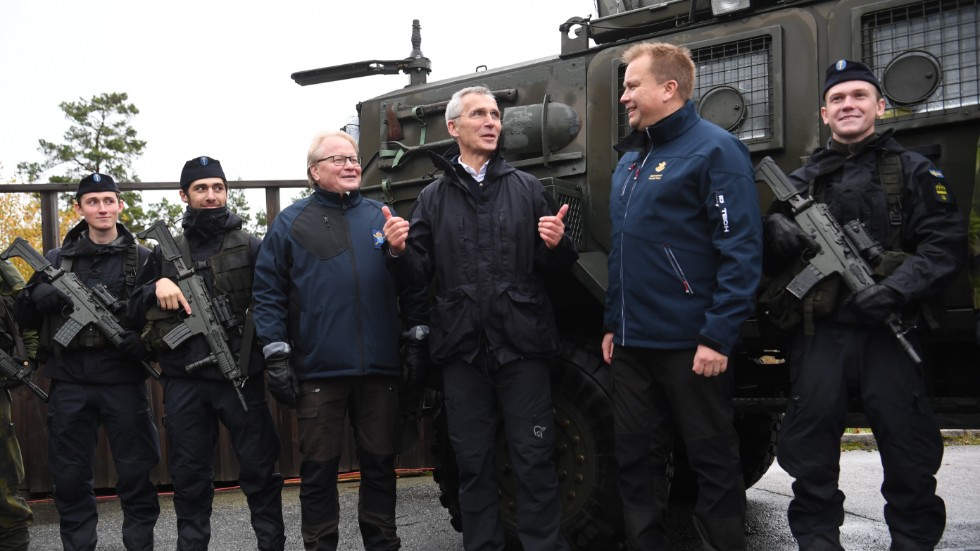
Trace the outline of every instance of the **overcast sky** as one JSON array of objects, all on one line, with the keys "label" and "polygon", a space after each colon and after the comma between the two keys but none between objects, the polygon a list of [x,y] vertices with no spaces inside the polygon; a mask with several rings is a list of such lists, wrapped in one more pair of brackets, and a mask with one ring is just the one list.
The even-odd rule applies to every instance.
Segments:
[{"label": "overcast sky", "polygon": [[370,59],[403,59],[411,53],[411,20],[419,18],[422,29],[422,53],[433,62],[429,82],[472,72],[479,64],[494,68],[560,53],[559,25],[570,17],[595,14],[594,0],[496,0],[492,2],[283,0],[278,1],[0,0],[0,181],[8,182],[20,161],[41,161],[36,142],[41,137],[58,143],[69,126],[57,104],[108,92],[125,92],[141,112],[131,122],[148,147],[134,168],[143,182],[176,181],[185,160],[207,154],[221,161],[229,180],[303,179],[306,149],[315,132],[341,127],[354,113],[356,103],[408,84],[407,75],[387,75],[302,87],[289,79],[292,72]]}]

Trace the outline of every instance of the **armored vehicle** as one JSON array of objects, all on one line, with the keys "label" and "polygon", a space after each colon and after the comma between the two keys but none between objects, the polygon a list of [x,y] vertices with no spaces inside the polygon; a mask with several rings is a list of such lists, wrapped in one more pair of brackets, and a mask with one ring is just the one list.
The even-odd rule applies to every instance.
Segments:
[{"label": "armored vehicle", "polygon": [[[965,215],[975,182],[980,122],[980,10],[977,0],[665,0],[599,0],[597,18],[571,18],[559,26],[560,53],[551,57],[428,83],[429,60],[422,55],[417,21],[410,57],[393,61],[370,61],[294,73],[294,81],[306,85],[372,74],[404,72],[410,76],[410,85],[357,104],[365,192],[407,214],[420,190],[437,176],[426,152],[444,153],[452,144],[444,123],[444,110],[453,91],[478,83],[493,90],[503,113],[501,152],[513,165],[537,176],[560,203],[568,203],[567,228],[582,255],[570,276],[549,282],[564,343],[554,366],[554,409],[560,433],[556,450],[562,488],[565,533],[576,549],[607,549],[621,522],[615,484],[608,374],[599,355],[609,240],[608,209],[610,178],[618,158],[613,146],[630,131],[620,100],[624,68],[620,57],[627,46],[638,41],[653,40],[683,45],[691,50],[697,69],[694,97],[700,115],[731,132],[746,144],[755,162],[769,155],[787,173],[800,166],[804,157],[830,137],[819,116],[823,70],[838,58],[863,60],[882,81],[888,108],[878,127],[895,130],[898,140],[930,157],[942,170]],[[734,356],[737,420],[746,485],[759,480],[773,460],[779,423],[788,391],[788,371],[781,342],[751,321],[744,325],[742,343]],[[930,333],[922,351],[933,406],[943,427],[980,427],[980,379],[968,280],[964,273],[947,291],[944,329]],[[437,443],[437,478],[457,529],[456,481],[452,454],[443,432]],[[505,525],[513,527],[515,487],[510,476],[503,436],[497,461]],[[673,495],[689,493],[694,489],[680,447],[674,447]],[[759,187],[763,210],[772,200],[770,189]],[[860,403],[854,404],[852,426],[862,426]],[[438,405],[438,392],[429,392],[427,405]]]}]

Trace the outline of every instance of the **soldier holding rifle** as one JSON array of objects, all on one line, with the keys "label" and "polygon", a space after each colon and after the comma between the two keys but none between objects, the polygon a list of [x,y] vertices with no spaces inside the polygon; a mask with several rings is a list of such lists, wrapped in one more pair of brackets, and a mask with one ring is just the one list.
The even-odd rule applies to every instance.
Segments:
[{"label": "soldier holding rifle", "polygon": [[[781,466],[796,479],[788,514],[790,527],[801,549],[841,549],[839,536],[844,517],[844,495],[838,487],[840,439],[845,427],[849,395],[859,394],[881,453],[884,473],[885,518],[891,534],[892,549],[932,549],[941,538],[945,523],[945,506],[934,490],[944,448],[915,356],[916,336],[911,327],[932,322],[930,305],[942,300],[941,293],[964,265],[966,246],[965,225],[941,172],[924,157],[902,147],[889,132],[875,132],[875,120],[886,111],[880,83],[867,65],[842,59],[827,69],[821,117],[832,133],[826,147],[815,150],[806,165],[789,176],[794,187],[824,207],[842,229],[865,229],[866,244],[853,246],[873,270],[869,284],[853,285],[837,275],[803,287],[802,300],[787,297],[785,313],[772,306],[763,308],[793,333],[789,342],[792,393],[782,427],[777,457]],[[790,218],[802,210],[792,200],[775,202],[764,224],[766,271],[776,276],[772,287],[792,292],[801,272],[812,268],[806,262],[829,251]],[[861,243],[854,232],[848,232],[850,243]]]},{"label": "soldier holding rifle", "polygon": [[275,470],[281,447],[266,401],[262,354],[255,345],[249,312],[252,292],[253,269],[261,241],[242,230],[242,219],[227,208],[227,182],[218,160],[203,156],[186,161],[180,179],[180,198],[188,205],[182,220],[183,234],[174,239],[160,221],[142,234],[159,242],[137,277],[139,286],[129,306],[132,318],[147,320],[141,336],[156,353],[163,372],[169,466],[175,492],[174,503],[177,518],[179,550],[206,549],[211,537],[210,519],[213,496],[213,446],[218,437],[218,421],[227,427],[239,465],[239,483],[247,498],[260,551],[283,550],[285,540],[281,500],[282,476]]},{"label": "soldier holding rifle", "polygon": [[[62,247],[49,251],[44,259],[19,239],[2,255],[21,256],[37,271],[15,303],[17,318],[23,329],[40,329],[38,359],[44,363],[44,373],[51,381],[48,410],[49,465],[54,487],[54,500],[60,516],[61,539],[65,550],[95,550],[97,542],[96,526],[98,521],[94,488],[93,462],[100,424],[104,425],[117,472],[116,490],[123,505],[122,540],[127,549],[153,549],[153,530],[160,512],[156,490],[149,475],[160,459],[159,436],[151,414],[146,382],[147,372],[141,364],[146,352],[137,333],[125,329],[131,325],[110,315],[105,305],[96,305],[89,290],[104,284],[106,293],[125,301],[135,285],[135,270],[149,255],[149,250],[137,244],[134,236],[117,220],[125,205],[111,176],[94,172],[79,182],[73,209],[82,220],[66,234]],[[79,314],[91,314],[93,307],[101,314],[97,320],[90,316],[79,321]]]}]

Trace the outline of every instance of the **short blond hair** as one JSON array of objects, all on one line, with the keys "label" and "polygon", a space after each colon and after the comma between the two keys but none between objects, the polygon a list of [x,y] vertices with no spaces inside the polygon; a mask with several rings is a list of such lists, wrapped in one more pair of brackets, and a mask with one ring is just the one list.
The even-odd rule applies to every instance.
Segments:
[{"label": "short blond hair", "polygon": [[650,56],[650,72],[659,83],[664,83],[670,80],[676,81],[678,85],[678,95],[685,101],[691,99],[696,75],[695,67],[689,48],[666,43],[647,42],[636,44],[628,48],[622,55],[622,60],[626,65],[643,56]]},{"label": "short blond hair", "polygon": [[326,139],[332,137],[339,137],[348,140],[354,148],[356,154],[359,154],[357,141],[350,135],[343,131],[334,130],[330,131],[324,131],[317,134],[312,141],[308,150],[307,159],[307,167],[306,171],[308,182],[311,188],[317,186],[314,180],[310,169],[315,165],[317,161],[323,158],[321,147],[322,142]]}]

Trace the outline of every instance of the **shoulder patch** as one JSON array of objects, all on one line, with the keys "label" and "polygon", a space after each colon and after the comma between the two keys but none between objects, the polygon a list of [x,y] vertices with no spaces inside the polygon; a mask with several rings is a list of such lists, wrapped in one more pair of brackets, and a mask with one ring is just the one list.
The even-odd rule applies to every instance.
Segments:
[{"label": "shoulder patch", "polygon": [[932,187],[934,192],[935,199],[940,203],[952,203],[952,198],[943,182],[934,182]]}]

